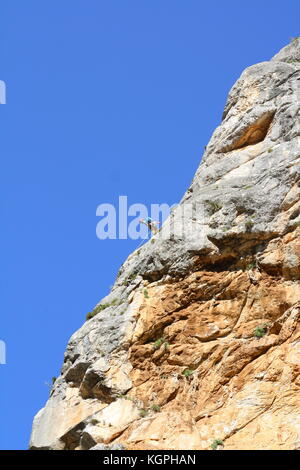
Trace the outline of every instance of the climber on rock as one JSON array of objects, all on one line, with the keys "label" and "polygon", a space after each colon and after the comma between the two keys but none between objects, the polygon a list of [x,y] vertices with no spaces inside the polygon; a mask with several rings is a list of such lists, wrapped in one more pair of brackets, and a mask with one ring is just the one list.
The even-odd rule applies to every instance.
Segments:
[{"label": "climber on rock", "polygon": [[160,222],[154,221],[149,217],[145,218],[147,219],[140,219],[139,222],[145,224],[154,235],[159,232],[157,231],[159,230],[157,226],[161,223]]}]

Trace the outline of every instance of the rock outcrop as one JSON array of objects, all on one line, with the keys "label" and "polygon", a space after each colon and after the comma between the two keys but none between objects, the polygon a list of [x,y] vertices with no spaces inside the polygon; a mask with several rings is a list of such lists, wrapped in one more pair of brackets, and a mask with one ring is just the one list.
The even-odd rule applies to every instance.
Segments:
[{"label": "rock outcrop", "polygon": [[212,447],[225,449],[300,449],[300,128],[300,40],[296,39],[270,60],[247,68],[230,91],[221,123],[212,136],[191,186],[158,235],[130,256],[121,268],[111,293],[99,303],[92,317],[72,336],[68,344],[60,377],[56,379],[47,405],[35,416],[30,447],[36,449],[207,449]]}]

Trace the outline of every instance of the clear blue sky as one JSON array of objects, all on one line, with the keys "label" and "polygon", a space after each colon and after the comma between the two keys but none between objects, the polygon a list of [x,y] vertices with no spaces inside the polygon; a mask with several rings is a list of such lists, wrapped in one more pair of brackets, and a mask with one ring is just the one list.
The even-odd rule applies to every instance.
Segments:
[{"label": "clear blue sky", "polygon": [[0,338],[7,343],[7,365],[0,365],[0,449],[27,449],[33,415],[46,403],[49,392],[46,383],[59,374],[67,341],[72,333],[82,325],[86,313],[109,291],[120,265],[137,245],[137,240],[101,241],[96,238],[96,207],[103,202],[116,203],[119,195],[127,195],[130,203],[177,203],[186,190],[200,161],[203,149],[220,120],[227,93],[245,67],[268,59],[289,42],[289,38],[300,34],[300,0],[278,0],[243,2],[236,0],[202,2],[194,0],[2,0],[0,7],[0,79],[7,83],[7,105],[0,105],[1,163],[1,321]]}]

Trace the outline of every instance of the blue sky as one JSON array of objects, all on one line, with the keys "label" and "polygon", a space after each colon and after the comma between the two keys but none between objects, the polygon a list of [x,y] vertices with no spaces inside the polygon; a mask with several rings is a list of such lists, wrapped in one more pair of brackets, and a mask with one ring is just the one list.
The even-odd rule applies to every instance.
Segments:
[{"label": "blue sky", "polygon": [[0,365],[0,449],[27,449],[33,416],[46,402],[52,377],[59,374],[65,348],[70,335],[82,325],[86,314],[109,290],[122,263],[139,242],[132,240],[99,240],[96,236],[96,207],[102,203],[117,203],[119,195],[128,195],[128,203],[177,203],[186,190],[200,161],[203,149],[220,120],[227,93],[245,67],[268,59],[289,42],[290,37],[299,35],[300,1],[254,1],[247,3],[233,0],[204,2],[196,0],[2,0],[0,7],[0,78],[7,84],[7,105],[0,105],[1,161],[0,183],[1,191],[1,319],[0,338],[7,344],[7,365]]}]

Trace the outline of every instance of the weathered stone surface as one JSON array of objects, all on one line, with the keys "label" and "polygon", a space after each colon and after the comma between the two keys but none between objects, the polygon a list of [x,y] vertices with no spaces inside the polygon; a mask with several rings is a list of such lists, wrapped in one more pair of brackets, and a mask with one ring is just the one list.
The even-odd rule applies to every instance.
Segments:
[{"label": "weathered stone surface", "polygon": [[97,451],[106,450],[125,450],[124,446],[121,444],[119,444],[115,443],[117,444],[108,445],[102,444],[98,444],[88,450],[99,450]]},{"label": "weathered stone surface", "polygon": [[80,444],[81,448],[89,448],[96,445],[98,443],[102,443],[106,444],[110,442],[120,435],[129,425],[132,422],[139,419],[139,408],[130,400],[122,399],[118,399],[97,413],[93,414],[92,418],[91,418],[86,421],[84,429],[81,435]]},{"label": "weathered stone surface", "polygon": [[130,255],[122,267],[111,293],[100,302],[107,307],[89,320],[71,338],[66,351],[61,375],[55,383],[48,403],[35,417],[31,439],[31,449],[208,449],[215,440],[224,442],[216,448],[233,449],[296,449],[300,447],[300,321],[300,41],[296,39],[269,61],[247,68],[230,91],[220,125],[213,134],[191,185],[177,208],[165,223],[159,235]]}]

